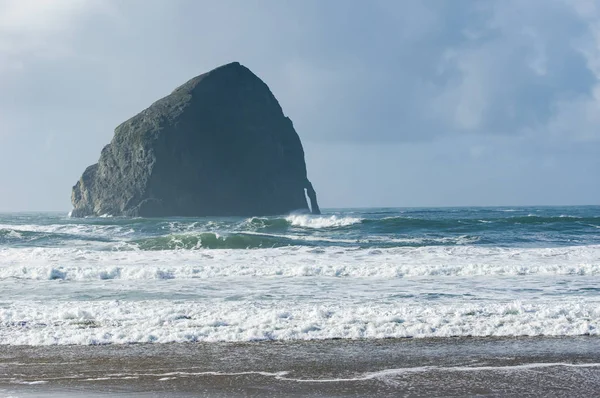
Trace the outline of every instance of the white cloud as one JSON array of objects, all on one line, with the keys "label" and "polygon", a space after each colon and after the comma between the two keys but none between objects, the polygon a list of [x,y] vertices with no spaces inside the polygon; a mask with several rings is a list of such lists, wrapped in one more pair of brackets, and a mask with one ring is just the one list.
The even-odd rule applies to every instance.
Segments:
[{"label": "white cloud", "polygon": [[462,51],[456,50],[445,53],[443,63],[447,66],[441,66],[441,70],[456,68],[458,77],[449,81],[442,89],[434,100],[433,104],[438,113],[442,118],[442,123],[459,130],[472,131],[479,129],[485,118],[490,92],[488,71],[490,72],[486,63],[485,54],[481,54],[479,50],[469,50]]},{"label": "white cloud", "polygon": [[596,0],[563,0],[567,6],[571,7],[583,18],[593,18],[597,17],[599,7]]},{"label": "white cloud", "polygon": [[[115,2],[108,0],[0,0],[0,84],[19,72],[24,80],[33,64],[39,72],[45,60],[57,61],[56,76],[62,62],[82,68],[106,71],[101,88],[126,89],[132,97],[137,95],[134,111],[155,99],[156,92],[164,92],[194,74],[224,62],[238,59],[264,78],[296,124],[304,127],[304,135],[312,139],[340,141],[415,140],[462,132],[517,135],[532,131],[572,139],[570,124],[589,120],[580,137],[592,137],[595,103],[594,88],[600,75],[598,8],[595,1],[539,0],[502,0],[487,2],[438,3],[424,7],[421,1],[376,1],[370,8],[356,3],[342,10],[333,3],[310,1],[300,3],[225,1],[141,1]],[[122,31],[100,25],[98,15],[124,20]],[[595,74],[595,84],[572,83],[590,71]],[[584,37],[575,37],[581,25],[586,28]],[[85,82],[84,72],[73,77]],[[88,22],[99,24],[90,29]],[[164,83],[167,87],[153,88]]]},{"label": "white cloud", "polygon": [[526,28],[523,32],[525,36],[529,36],[531,40],[532,52],[527,62],[528,65],[537,75],[542,76],[546,75],[548,71],[547,66],[546,45],[544,41],[537,32]]},{"label": "white cloud", "polygon": [[23,33],[46,33],[59,30],[64,30],[69,19],[88,7],[92,2],[88,2],[81,0],[5,0],[0,3],[0,27],[4,32]]},{"label": "white cloud", "polygon": [[527,2],[507,0],[483,3],[489,7],[478,9],[477,24],[466,21],[462,33],[464,39],[453,44],[439,58],[438,75],[448,77],[437,84],[437,91],[432,102],[434,114],[439,118],[442,131],[535,135],[543,139],[551,138],[557,142],[599,140],[600,133],[600,9],[595,1],[532,0]]},{"label": "white cloud", "polygon": [[0,0],[0,29],[5,32],[11,32],[21,34],[33,34],[40,33],[45,34],[64,31],[68,30],[72,28],[76,19],[88,13],[115,13],[115,8],[110,0]]},{"label": "white cloud", "polygon": [[553,138],[568,138],[574,141],[600,141],[600,9],[595,1],[581,0],[576,0],[568,3],[581,18],[583,23],[586,27],[584,34],[573,42],[574,48],[580,52],[584,59],[587,67],[594,77],[594,83],[590,86],[589,91],[557,101],[554,106],[554,113],[545,127]]},{"label": "white cloud", "polygon": [[98,14],[109,14],[115,12],[110,1],[94,0],[0,0],[0,71],[5,72],[12,69],[21,69],[29,56],[56,58],[64,57],[71,54],[69,40],[87,16]]},{"label": "white cloud", "polygon": [[556,112],[551,118],[544,128],[549,133],[550,137],[561,139],[567,138],[573,141],[600,141],[600,86],[596,86],[592,95],[559,102],[555,105]]},{"label": "white cloud", "polygon": [[[339,198],[330,202],[340,206],[347,196],[356,195],[357,203],[376,205],[387,190],[397,196],[387,203],[423,205],[427,200],[402,201],[420,187],[435,187],[435,191],[422,192],[421,199],[455,190],[455,176],[464,176],[462,182],[504,180],[506,185],[489,183],[489,199],[500,193],[500,201],[542,202],[558,192],[548,181],[557,181],[554,173],[545,180],[537,165],[542,158],[553,159],[565,176],[580,176],[581,186],[572,192],[571,203],[593,202],[598,196],[585,181],[598,175],[596,145],[600,120],[599,0],[512,0],[470,1],[374,0],[370,2],[325,1],[229,0],[0,0],[0,173],[6,187],[17,194],[0,198],[0,207],[15,208],[32,197],[29,207],[67,207],[69,189],[83,168],[95,161],[115,126],[193,76],[230,61],[239,60],[264,79],[289,115],[303,140],[319,193],[327,188]],[[33,188],[46,182],[37,171],[50,165],[61,173],[48,195],[27,194],[22,188],[25,177]],[[477,203],[463,200],[486,190],[469,182],[449,203]],[[529,189],[534,178],[540,191],[516,199],[522,189]],[[17,163],[27,165],[17,174],[10,166]],[[338,192],[339,180],[347,179],[347,189]],[[315,156],[311,150],[321,146],[328,148]],[[357,191],[357,181],[371,184]]]}]

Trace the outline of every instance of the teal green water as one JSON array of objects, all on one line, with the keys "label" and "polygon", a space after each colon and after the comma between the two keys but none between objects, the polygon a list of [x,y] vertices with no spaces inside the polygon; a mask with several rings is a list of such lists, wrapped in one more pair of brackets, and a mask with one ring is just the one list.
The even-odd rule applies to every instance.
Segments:
[{"label": "teal green water", "polygon": [[222,249],[270,248],[288,246],[385,248],[411,246],[463,245],[467,244],[506,247],[547,247],[600,244],[600,206],[578,207],[451,208],[369,209],[326,210],[323,216],[292,215],[287,217],[134,219],[116,218],[71,219],[66,214],[46,213],[0,214],[0,245],[19,247],[28,246],[53,247],[97,243],[104,249],[121,250]]}]

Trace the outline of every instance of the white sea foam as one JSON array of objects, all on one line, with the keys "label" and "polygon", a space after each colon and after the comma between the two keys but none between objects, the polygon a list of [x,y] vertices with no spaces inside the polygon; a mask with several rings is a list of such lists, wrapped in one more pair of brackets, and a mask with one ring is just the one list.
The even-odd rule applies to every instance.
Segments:
[{"label": "white sea foam", "polygon": [[[440,372],[517,372],[525,370],[531,370],[547,368],[595,368],[600,367],[600,363],[574,363],[555,362],[551,363],[539,362],[514,365],[496,366],[423,366],[387,369],[370,372],[361,373],[351,377],[337,378],[319,378],[313,379],[293,377],[294,372],[286,371],[272,372],[256,370],[252,371],[231,372],[213,371],[204,371],[194,372],[190,371],[127,373],[112,374],[101,377],[82,379],[86,381],[125,380],[153,377],[160,381],[165,381],[183,378],[214,376],[259,376],[300,383],[332,383],[362,381],[378,379],[387,379],[408,374]],[[48,378],[48,380],[67,380],[75,378],[73,376]]]},{"label": "white sea foam", "polygon": [[47,225],[25,224],[0,224],[0,231],[1,229],[17,232],[31,232],[53,234],[65,234],[82,236],[87,237],[127,237],[134,233],[134,231],[131,227],[115,225],[97,225],[75,224],[51,224]]},{"label": "white sea foam", "polygon": [[[19,232],[15,230],[7,230],[9,231],[7,235],[9,237],[15,239],[20,239],[22,238],[22,234]],[[6,232],[6,229],[2,229],[5,230]]]},{"label": "white sea foam", "polygon": [[333,383],[355,381],[363,381],[377,379],[385,379],[396,376],[413,373],[448,372],[509,372],[554,367],[579,368],[591,368],[600,367],[600,363],[585,363],[581,364],[561,363],[529,363],[527,364],[500,366],[468,366],[450,367],[430,366],[412,367],[392,369],[386,369],[374,372],[368,372],[349,378],[319,379],[302,379],[286,377],[286,374],[280,376],[276,376],[277,379],[297,382],[320,383]]},{"label": "white sea foam", "polygon": [[303,276],[405,278],[429,276],[446,277],[537,275],[581,275],[600,276],[600,246],[579,246],[555,248],[510,248],[475,246],[435,246],[380,249],[285,247],[275,249],[172,251],[133,251],[123,252],[60,248],[0,248],[0,281],[11,279],[59,280],[152,279],[187,279],[227,277],[268,276],[296,277]]},{"label": "white sea foam", "polygon": [[11,382],[13,383],[12,384],[31,385],[39,385],[48,383],[48,381],[44,380],[31,381],[15,380]]},{"label": "white sea foam", "polygon": [[15,301],[8,306],[0,308],[0,344],[25,345],[134,343],[205,342],[233,342],[271,340],[307,340],[341,338],[376,338],[478,336],[551,336],[600,335],[600,300],[591,300],[585,303],[575,299],[562,299],[532,304],[519,302],[493,303],[418,304],[353,302],[324,304],[287,301],[236,302],[168,301],[161,300],[137,301],[52,302]]},{"label": "white sea foam", "polygon": [[292,225],[307,228],[332,228],[348,226],[360,223],[363,219],[354,217],[339,217],[335,215],[329,216],[298,215],[291,215],[285,218]]}]

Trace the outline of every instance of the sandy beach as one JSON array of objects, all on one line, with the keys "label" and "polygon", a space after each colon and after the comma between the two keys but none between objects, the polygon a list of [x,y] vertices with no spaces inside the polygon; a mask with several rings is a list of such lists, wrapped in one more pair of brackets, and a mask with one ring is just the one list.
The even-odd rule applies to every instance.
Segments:
[{"label": "sandy beach", "polygon": [[44,347],[4,346],[0,352],[0,396],[10,397],[61,396],[141,396],[145,397],[230,396],[303,396],[326,397],[359,396],[582,396],[592,396],[600,390],[600,340],[596,337],[564,338],[488,338],[336,340],[280,343],[272,342],[229,344],[148,344],[93,346],[50,346]]}]

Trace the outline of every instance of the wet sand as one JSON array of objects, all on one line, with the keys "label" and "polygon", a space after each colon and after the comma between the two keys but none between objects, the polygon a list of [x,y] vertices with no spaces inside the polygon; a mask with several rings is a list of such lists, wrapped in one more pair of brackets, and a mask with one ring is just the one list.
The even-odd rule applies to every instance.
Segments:
[{"label": "wet sand", "polygon": [[525,396],[588,397],[600,394],[600,337],[576,337],[572,338],[471,338],[309,341],[305,342],[266,342],[235,344],[218,343],[32,347],[28,346],[0,346],[0,397],[108,397],[170,397],[295,396],[299,397],[394,396],[422,397],[441,396]]}]

